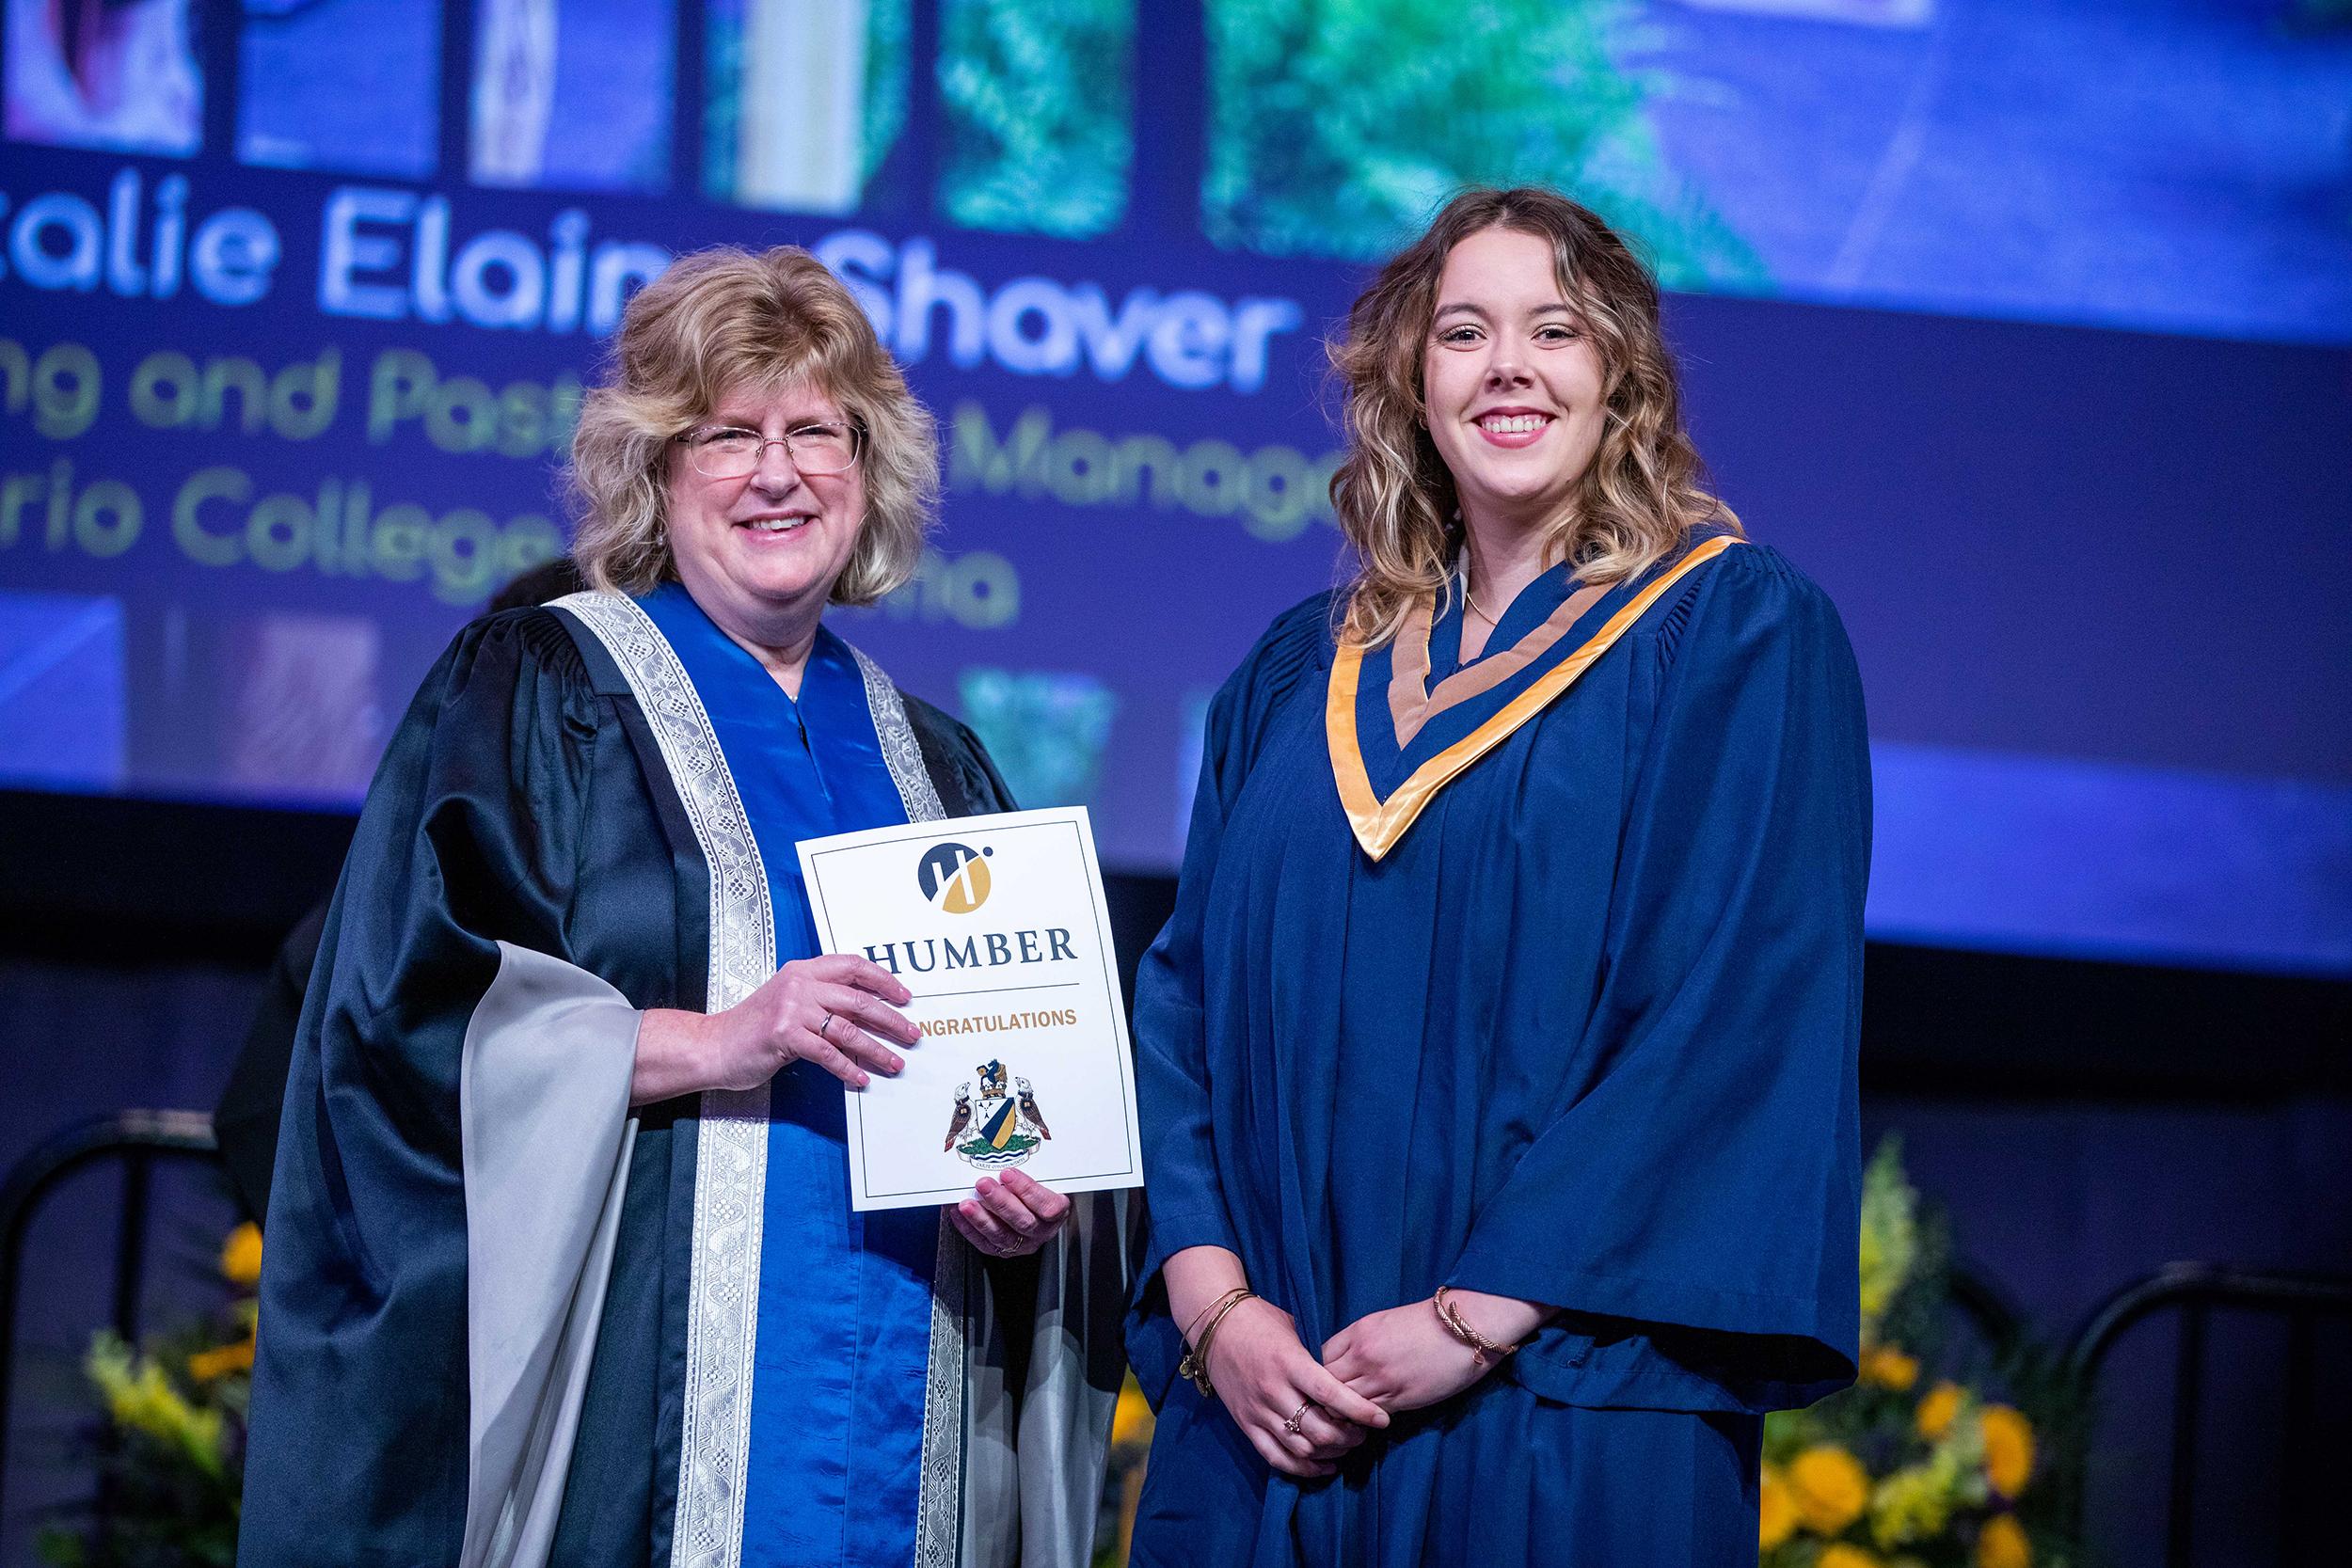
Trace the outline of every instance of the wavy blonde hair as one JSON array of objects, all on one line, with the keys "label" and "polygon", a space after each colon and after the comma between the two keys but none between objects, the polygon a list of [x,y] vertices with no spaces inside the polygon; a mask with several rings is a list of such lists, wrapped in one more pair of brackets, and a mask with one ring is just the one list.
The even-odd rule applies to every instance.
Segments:
[{"label": "wavy blonde hair", "polygon": [[599,589],[638,594],[677,576],[665,523],[673,440],[703,422],[728,392],[807,381],[836,402],[860,431],[866,512],[851,557],[830,593],[833,604],[868,605],[913,577],[933,520],[940,485],[937,432],[850,293],[824,265],[797,245],[756,251],[720,246],[681,257],[628,301],[603,381],[584,395],[572,445],[568,479],[580,518],[573,554],[588,582]]},{"label": "wavy blonde hair", "polygon": [[1615,582],[1633,577],[1674,551],[1693,527],[1712,520],[1739,532],[1737,515],[1706,487],[1701,462],[1683,426],[1676,372],[1660,326],[1658,284],[1623,238],[1592,211],[1554,191],[1523,187],[1469,189],[1449,201],[1420,238],[1390,261],[1352,308],[1343,333],[1326,346],[1344,398],[1346,454],[1329,485],[1340,526],[1359,558],[1341,635],[1375,646],[1392,637],[1415,601],[1450,593],[1461,538],[1455,484],[1428,431],[1422,381],[1440,277],[1453,247],[1474,233],[1496,228],[1530,234],[1551,244],[1559,285],[1598,354],[1606,405],[1602,436],[1567,508],[1548,526],[1547,561],[1570,561],[1585,583]]}]

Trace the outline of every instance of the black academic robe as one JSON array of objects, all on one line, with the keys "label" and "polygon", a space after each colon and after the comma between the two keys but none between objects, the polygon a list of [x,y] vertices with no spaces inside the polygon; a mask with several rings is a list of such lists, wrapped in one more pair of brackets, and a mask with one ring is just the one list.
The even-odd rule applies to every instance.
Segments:
[{"label": "black academic robe", "polygon": [[[661,681],[677,668],[641,610],[611,594],[490,616],[463,630],[425,680],[378,769],[332,906],[294,1052],[270,1207],[240,1560],[246,1566],[556,1561],[571,1568],[726,1560],[724,1529],[704,1509],[688,1540],[674,1541],[682,1482],[709,1496],[709,1455],[682,1453],[682,1428],[717,1429],[696,1260],[723,1259],[727,1242],[709,1233],[713,1176],[697,1168],[705,1106],[693,1097],[628,1110],[624,1085],[636,1009],[707,1009],[719,967],[713,923],[740,891],[741,850],[715,812],[707,762],[676,749],[693,703]],[[1080,1201],[1072,1229],[1032,1259],[1004,1261],[944,1240],[926,1477],[917,1562],[1078,1561],[1090,1544],[1094,1493],[1063,1481],[1099,1467],[1119,1378],[1122,1205],[1105,1194]],[[905,754],[904,788],[934,790],[937,816],[1009,810],[1006,787],[972,733],[937,710],[869,677],[869,697]],[[518,1037],[537,1043],[502,1103],[580,1099],[581,1128],[496,1152],[464,1132],[489,1095],[475,1074],[483,1040],[517,1019],[573,1022]],[[486,1215],[477,1163],[497,1153],[503,1210]],[[481,1275],[493,1268],[525,1282],[485,1303]]]}]

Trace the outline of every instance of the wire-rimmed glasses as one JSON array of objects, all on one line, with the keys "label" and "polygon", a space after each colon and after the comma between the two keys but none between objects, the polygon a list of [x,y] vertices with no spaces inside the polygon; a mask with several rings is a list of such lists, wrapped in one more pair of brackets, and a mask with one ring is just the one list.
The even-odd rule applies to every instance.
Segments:
[{"label": "wire-rimmed glasses", "polygon": [[863,448],[863,431],[853,423],[812,422],[789,429],[783,436],[770,439],[757,431],[740,427],[718,426],[691,431],[675,438],[685,447],[693,468],[704,477],[720,480],[740,479],[755,471],[769,445],[783,445],[788,461],[803,475],[827,475],[844,472],[855,465]]}]

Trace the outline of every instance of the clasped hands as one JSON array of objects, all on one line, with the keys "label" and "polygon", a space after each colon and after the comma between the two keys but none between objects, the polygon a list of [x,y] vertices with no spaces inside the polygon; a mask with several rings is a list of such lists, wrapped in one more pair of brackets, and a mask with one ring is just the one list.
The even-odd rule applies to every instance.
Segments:
[{"label": "clasped hands", "polygon": [[[1208,1371],[1219,1399],[1263,1458],[1280,1473],[1306,1480],[1334,1475],[1341,1461],[1374,1432],[1389,1427],[1392,1415],[1438,1403],[1472,1385],[1495,1368],[1492,1356],[1481,1365],[1470,1346],[1448,1331],[1428,1299],[1368,1314],[1330,1337],[1319,1359],[1304,1347],[1289,1312],[1254,1296],[1234,1308],[1211,1341]],[[1448,1297],[1478,1333],[1500,1343],[1518,1343],[1549,1315],[1548,1308],[1522,1300],[1456,1289]]]},{"label": "clasped hands", "polygon": [[[647,1009],[641,1022],[630,1095],[632,1106],[710,1089],[753,1089],[796,1061],[807,1061],[857,1090],[866,1086],[875,1073],[895,1077],[905,1066],[899,1052],[920,1042],[920,1029],[898,1010],[913,1000],[913,993],[884,968],[860,957],[831,955],[788,962],[737,1006],[708,1015],[675,1009]],[[1071,1201],[1015,1169],[1000,1178],[982,1176],[973,1196],[948,1210],[949,1220],[973,1246],[993,1257],[1017,1257],[1035,1252],[1060,1228],[1072,1211]]]}]

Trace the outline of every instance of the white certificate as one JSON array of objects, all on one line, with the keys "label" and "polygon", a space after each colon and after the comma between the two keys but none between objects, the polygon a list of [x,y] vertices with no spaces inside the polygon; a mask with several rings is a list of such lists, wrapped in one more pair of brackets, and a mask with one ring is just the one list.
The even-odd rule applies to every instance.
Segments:
[{"label": "white certificate", "polygon": [[978,1177],[1015,1168],[1064,1194],[1142,1184],[1140,1144],[1124,1008],[1088,812],[1078,807],[957,818],[803,840],[797,849],[823,950],[866,957],[889,970],[914,994],[904,1013],[925,1032],[895,1079],[874,1074],[866,1089],[845,1091],[852,1208],[863,1211],[952,1203],[969,1196]]}]

